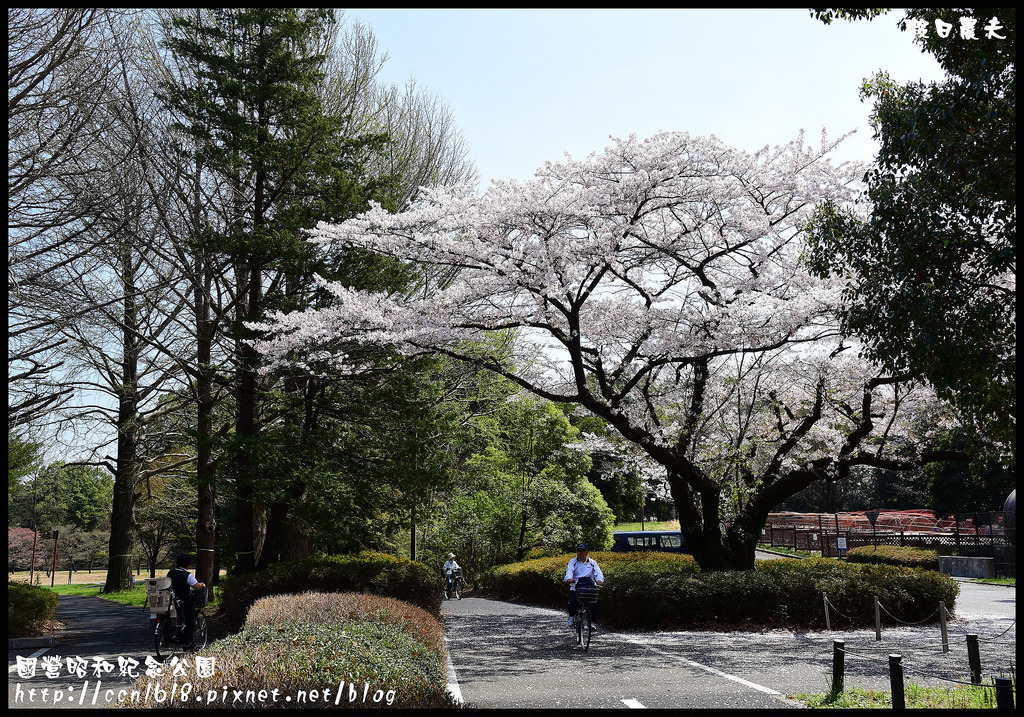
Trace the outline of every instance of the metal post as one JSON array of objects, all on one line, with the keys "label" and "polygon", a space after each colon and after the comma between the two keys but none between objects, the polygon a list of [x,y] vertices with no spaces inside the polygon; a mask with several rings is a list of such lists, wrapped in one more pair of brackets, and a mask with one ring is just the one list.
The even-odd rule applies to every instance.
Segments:
[{"label": "metal post", "polygon": [[997,709],[1004,710],[1014,710],[1014,701],[1012,683],[1011,678],[1001,677],[995,677]]},{"label": "metal post", "polygon": [[30,577],[29,584],[34,586],[34,577],[36,557],[36,552],[38,537],[37,525],[33,524],[33,541],[32,554],[30,568]]},{"label": "metal post", "polygon": [[829,605],[827,595],[825,592],[822,592],[825,616],[826,626],[827,631],[831,631],[829,611]]},{"label": "metal post", "polygon": [[966,640],[971,681],[972,684],[981,684],[981,666],[978,636],[975,634],[967,634]]},{"label": "metal post", "polygon": [[837,694],[843,692],[844,686],[845,642],[842,640],[833,640],[833,663],[832,686],[832,693]]},{"label": "metal post", "polygon": [[905,709],[904,682],[902,660],[902,656],[898,654],[889,654],[889,661],[892,709]]},{"label": "metal post", "polygon": [[940,624],[943,653],[948,653],[949,649],[947,623],[947,613],[944,601],[939,601]]},{"label": "metal post", "polygon": [[875,627],[876,631],[876,641],[881,641],[881,634],[880,611],[880,605],[878,597],[874,596]]},{"label": "metal post", "polygon": [[57,549],[59,534],[58,530],[53,530],[54,547],[52,564],[51,573],[51,587],[54,586]]}]

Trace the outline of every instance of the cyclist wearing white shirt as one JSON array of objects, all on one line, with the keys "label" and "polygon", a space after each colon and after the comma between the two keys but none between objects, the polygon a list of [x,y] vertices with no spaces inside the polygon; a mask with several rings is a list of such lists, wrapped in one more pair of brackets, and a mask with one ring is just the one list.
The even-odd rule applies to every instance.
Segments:
[{"label": "cyclist wearing white shirt", "polygon": [[[588,546],[581,542],[577,547],[577,557],[570,560],[567,567],[564,582],[570,583],[570,596],[568,606],[568,625],[572,626],[574,621],[573,617],[578,607],[578,602],[576,590],[577,585],[590,586],[604,584],[604,576],[597,562],[588,557]],[[592,612],[592,620],[596,609],[596,603]]]},{"label": "cyclist wearing white shirt", "polygon": [[452,585],[454,573],[457,570],[461,569],[458,563],[456,562],[454,553],[449,553],[442,569],[446,584],[446,595],[450,594],[452,590]]}]

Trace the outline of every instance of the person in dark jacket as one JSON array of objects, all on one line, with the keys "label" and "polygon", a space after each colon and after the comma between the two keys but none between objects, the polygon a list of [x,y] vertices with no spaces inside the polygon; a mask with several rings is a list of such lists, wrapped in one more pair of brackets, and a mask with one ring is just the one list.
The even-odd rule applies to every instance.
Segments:
[{"label": "person in dark jacket", "polygon": [[179,635],[180,640],[185,644],[191,644],[195,620],[195,601],[192,593],[192,589],[201,590],[206,588],[205,583],[199,582],[189,569],[191,565],[191,555],[179,555],[176,562],[176,567],[169,571],[168,576],[171,580],[174,597],[181,602],[181,625]]}]

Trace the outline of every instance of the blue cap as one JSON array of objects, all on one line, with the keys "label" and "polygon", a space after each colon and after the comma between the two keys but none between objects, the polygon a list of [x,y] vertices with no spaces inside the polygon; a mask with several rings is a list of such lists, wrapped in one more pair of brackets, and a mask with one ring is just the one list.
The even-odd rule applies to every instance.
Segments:
[{"label": "blue cap", "polygon": [[587,545],[584,543],[579,543],[576,548],[577,552],[582,551],[587,551],[588,549]]}]

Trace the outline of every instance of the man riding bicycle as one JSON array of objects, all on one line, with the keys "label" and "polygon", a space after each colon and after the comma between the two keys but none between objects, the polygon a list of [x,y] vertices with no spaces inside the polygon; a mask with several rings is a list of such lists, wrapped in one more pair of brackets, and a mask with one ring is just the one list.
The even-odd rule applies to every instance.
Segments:
[{"label": "man riding bicycle", "polygon": [[[578,607],[577,586],[599,586],[604,584],[604,576],[596,561],[590,559],[587,545],[581,542],[577,547],[577,556],[569,561],[565,575],[564,582],[570,583],[570,596],[568,606],[568,624],[571,628],[574,623],[574,616]],[[596,603],[592,609],[596,612]],[[591,620],[594,615],[592,611]]]},{"label": "man riding bicycle", "polygon": [[191,563],[191,555],[180,555],[177,559],[175,568],[168,573],[175,598],[182,602],[180,638],[182,643],[186,645],[191,644],[195,623],[195,601],[192,595],[192,589],[201,590],[206,587],[205,583],[199,582],[189,570]]}]

